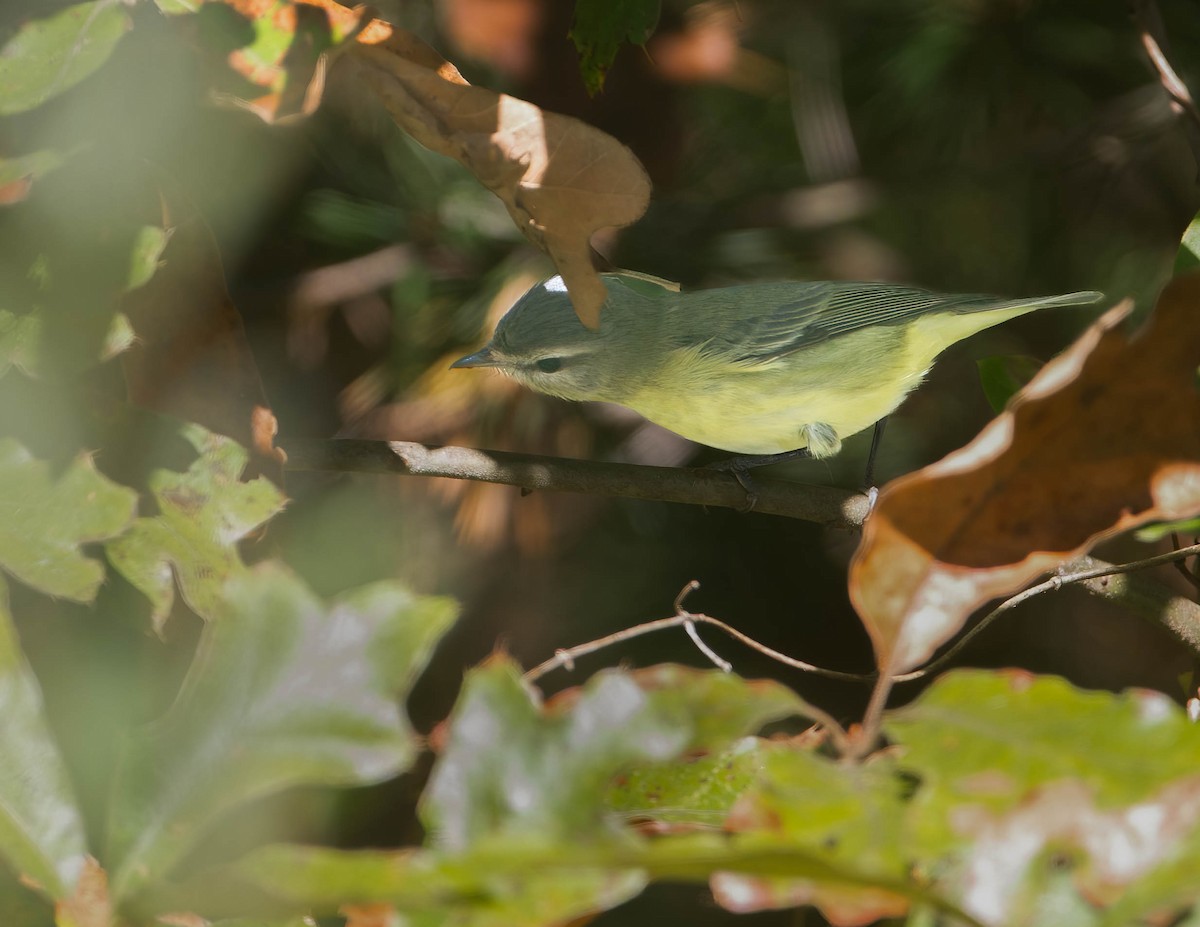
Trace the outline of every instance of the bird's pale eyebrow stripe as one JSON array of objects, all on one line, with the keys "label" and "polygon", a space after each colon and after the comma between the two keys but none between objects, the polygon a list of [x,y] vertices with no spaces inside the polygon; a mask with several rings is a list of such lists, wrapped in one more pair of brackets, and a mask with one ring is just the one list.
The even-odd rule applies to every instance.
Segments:
[{"label": "bird's pale eyebrow stripe", "polygon": [[540,359],[555,358],[565,360],[580,356],[585,354],[590,353],[587,347],[565,347],[561,348],[547,347],[536,354],[528,363],[535,363]]}]

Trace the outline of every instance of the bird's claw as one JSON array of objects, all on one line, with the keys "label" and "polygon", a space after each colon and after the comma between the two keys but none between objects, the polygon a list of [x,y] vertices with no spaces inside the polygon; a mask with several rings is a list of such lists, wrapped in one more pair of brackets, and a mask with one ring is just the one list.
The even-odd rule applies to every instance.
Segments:
[{"label": "bird's claw", "polygon": [[758,499],[757,488],[748,470],[744,468],[733,467],[728,469],[746,493],[746,500],[735,510],[742,514],[752,512],[757,505]]}]

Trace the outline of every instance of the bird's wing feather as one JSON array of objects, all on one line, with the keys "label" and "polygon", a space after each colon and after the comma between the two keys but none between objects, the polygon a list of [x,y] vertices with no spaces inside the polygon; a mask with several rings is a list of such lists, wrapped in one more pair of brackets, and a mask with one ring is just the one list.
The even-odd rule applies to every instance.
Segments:
[{"label": "bird's wing feather", "polygon": [[767,362],[821,342],[868,327],[896,325],[925,314],[939,312],[968,313],[995,309],[1057,304],[1056,299],[1011,300],[979,295],[944,295],[913,288],[892,285],[843,282],[764,284],[689,294],[679,307],[682,312],[688,311],[683,302],[694,298],[734,300],[745,305],[729,313],[699,313],[700,317],[729,319],[732,323],[710,333],[704,350],[736,362],[753,364]]},{"label": "bird's wing feather", "polygon": [[666,279],[635,271],[624,270],[616,273],[606,273],[599,275],[606,285],[614,285],[626,288],[641,295],[654,298],[661,297],[667,294],[678,294],[681,289],[680,284]]}]

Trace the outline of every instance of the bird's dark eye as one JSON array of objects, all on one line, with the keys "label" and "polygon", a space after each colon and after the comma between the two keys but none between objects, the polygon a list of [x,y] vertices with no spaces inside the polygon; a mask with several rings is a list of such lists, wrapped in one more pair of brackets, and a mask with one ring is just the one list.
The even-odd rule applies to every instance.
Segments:
[{"label": "bird's dark eye", "polygon": [[562,366],[562,359],[559,357],[546,357],[540,359],[535,362],[535,366],[541,371],[547,373],[553,373],[559,371]]}]

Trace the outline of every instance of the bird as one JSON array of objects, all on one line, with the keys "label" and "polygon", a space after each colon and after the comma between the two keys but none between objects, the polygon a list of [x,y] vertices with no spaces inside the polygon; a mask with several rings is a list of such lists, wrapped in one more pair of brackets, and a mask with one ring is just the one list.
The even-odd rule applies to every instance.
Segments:
[{"label": "bird", "polygon": [[486,346],[453,362],[452,368],[496,368],[534,391],[568,400],[615,402],[692,441],[751,458],[795,454],[820,459],[837,454],[846,438],[881,422],[919,385],[943,349],[984,329],[1038,309],[1094,304],[1104,298],[1097,290],[1027,298],[943,294],[891,283],[844,281],[760,282],[686,292],[671,282],[626,271],[600,274],[607,291],[597,331],[585,327],[576,316],[561,275],[538,282],[501,318]]}]

